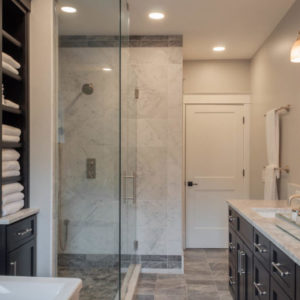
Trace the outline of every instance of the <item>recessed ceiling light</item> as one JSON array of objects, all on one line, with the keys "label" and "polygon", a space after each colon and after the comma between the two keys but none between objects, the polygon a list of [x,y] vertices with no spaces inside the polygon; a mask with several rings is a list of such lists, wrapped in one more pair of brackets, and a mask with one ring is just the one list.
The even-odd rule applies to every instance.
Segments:
[{"label": "recessed ceiling light", "polygon": [[150,13],[149,14],[149,18],[152,19],[156,20],[160,20],[165,18],[165,14],[161,12],[152,12]]},{"label": "recessed ceiling light", "polygon": [[64,7],[61,7],[61,10],[66,13],[76,13],[77,11],[77,9],[73,7],[66,6],[62,6]]},{"label": "recessed ceiling light", "polygon": [[103,67],[102,70],[106,72],[108,72],[112,71],[112,68],[107,67]]},{"label": "recessed ceiling light", "polygon": [[226,50],[227,49],[223,46],[217,46],[213,48],[213,51],[218,52],[222,52]]}]

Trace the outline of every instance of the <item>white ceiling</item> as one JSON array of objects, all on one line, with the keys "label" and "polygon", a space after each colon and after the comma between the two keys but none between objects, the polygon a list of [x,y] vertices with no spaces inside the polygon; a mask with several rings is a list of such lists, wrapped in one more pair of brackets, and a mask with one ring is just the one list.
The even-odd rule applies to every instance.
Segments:
[{"label": "white ceiling", "polygon": [[[145,35],[183,34],[184,40],[184,60],[209,59],[250,59],[296,0],[128,0],[130,7],[130,34]],[[60,0],[58,4],[69,4],[78,8],[78,13],[74,15],[66,15],[60,16],[60,31],[64,34],[116,34],[118,30],[118,0]],[[159,10],[166,13],[166,18],[161,21],[155,21],[148,19],[147,14],[153,10]],[[212,53],[212,46],[219,45],[226,45],[226,51],[222,53]]]}]

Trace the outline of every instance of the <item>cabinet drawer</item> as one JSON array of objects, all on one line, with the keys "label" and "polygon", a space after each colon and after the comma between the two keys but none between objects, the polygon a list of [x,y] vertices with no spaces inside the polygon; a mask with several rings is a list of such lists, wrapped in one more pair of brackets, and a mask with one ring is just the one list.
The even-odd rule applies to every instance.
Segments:
[{"label": "cabinet drawer", "polygon": [[265,269],[257,259],[255,256],[254,261],[254,270],[253,291],[253,299],[258,300],[269,300],[270,294],[269,295],[270,285],[270,276],[266,269]]},{"label": "cabinet drawer", "polygon": [[237,222],[237,230],[243,239],[250,248],[251,249],[253,249],[253,227],[242,217],[238,215]]},{"label": "cabinet drawer", "polygon": [[236,236],[235,232],[231,229],[229,229],[229,242],[228,247],[229,259],[233,264],[236,261],[237,257],[236,240]]},{"label": "cabinet drawer", "polygon": [[254,230],[254,242],[253,247],[255,255],[265,266],[269,266],[270,260],[270,243],[268,239],[263,236],[260,232],[255,229]]},{"label": "cabinet drawer", "polygon": [[7,251],[9,252],[19,247],[30,240],[36,236],[36,218],[37,217],[34,216],[30,217],[15,223],[7,227]]},{"label": "cabinet drawer", "polygon": [[287,296],[285,292],[283,290],[273,278],[271,278],[270,296],[270,300],[292,300],[291,298]]},{"label": "cabinet drawer", "polygon": [[294,262],[289,258],[280,250],[275,246],[276,245],[271,244],[271,273],[273,277],[281,286],[288,295],[289,297],[294,298],[295,292],[295,271],[296,267]]},{"label": "cabinet drawer", "polygon": [[300,300],[300,266],[297,266],[296,279],[296,300]]},{"label": "cabinet drawer", "polygon": [[228,215],[228,220],[229,226],[232,230],[236,231],[237,229],[238,214],[237,214],[235,210],[234,210],[230,207],[229,206]]}]

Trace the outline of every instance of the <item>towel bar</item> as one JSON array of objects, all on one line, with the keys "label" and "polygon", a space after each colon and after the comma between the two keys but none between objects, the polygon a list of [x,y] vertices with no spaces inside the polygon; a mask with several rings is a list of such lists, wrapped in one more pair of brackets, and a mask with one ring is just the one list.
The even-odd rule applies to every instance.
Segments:
[{"label": "towel bar", "polygon": [[[291,105],[286,105],[288,106],[284,106],[277,108],[279,109],[274,110],[277,112],[283,111],[283,110],[287,112],[289,112],[291,108]],[[266,116],[266,114],[263,115]]]},{"label": "towel bar", "polygon": [[[287,166],[284,167],[282,168],[283,167],[275,168],[275,170],[280,170],[278,171],[289,173],[290,172],[290,168]],[[267,166],[264,166],[264,170],[266,167]]]}]

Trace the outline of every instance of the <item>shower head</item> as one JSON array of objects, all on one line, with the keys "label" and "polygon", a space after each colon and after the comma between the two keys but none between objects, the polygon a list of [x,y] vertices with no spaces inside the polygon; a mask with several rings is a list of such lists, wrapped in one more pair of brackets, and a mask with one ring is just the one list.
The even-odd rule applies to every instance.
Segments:
[{"label": "shower head", "polygon": [[88,95],[89,95],[93,94],[94,90],[93,84],[91,83],[85,83],[87,84],[83,84],[82,89],[83,90],[81,90],[83,94]]}]

